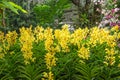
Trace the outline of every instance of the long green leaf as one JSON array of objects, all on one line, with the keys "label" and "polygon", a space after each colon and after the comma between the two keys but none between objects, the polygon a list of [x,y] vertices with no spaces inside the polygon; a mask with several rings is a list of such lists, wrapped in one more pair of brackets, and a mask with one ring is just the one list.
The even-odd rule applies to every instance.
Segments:
[{"label": "long green leaf", "polygon": [[32,79],[28,76],[24,74],[20,74],[19,77],[24,78],[27,80],[31,80]]},{"label": "long green leaf", "polygon": [[23,13],[27,13],[27,11],[25,10],[20,6],[12,2],[7,2],[17,9],[21,10]]},{"label": "long green leaf", "polygon": [[20,70],[21,74],[28,76],[29,78],[30,76],[31,75],[27,72],[25,67],[24,66],[20,66],[19,72]]},{"label": "long green leaf", "polygon": [[10,1],[9,2],[5,1],[1,1],[0,4],[0,8],[7,8],[14,12],[14,13],[19,14],[18,11],[19,10],[23,12],[23,13],[27,13],[27,11],[25,10],[20,6]]},{"label": "long green leaf", "polygon": [[18,9],[16,8],[8,2],[6,1],[2,1],[3,5],[4,3],[5,8],[7,8],[14,12],[14,13],[18,14],[18,10],[17,12]]}]

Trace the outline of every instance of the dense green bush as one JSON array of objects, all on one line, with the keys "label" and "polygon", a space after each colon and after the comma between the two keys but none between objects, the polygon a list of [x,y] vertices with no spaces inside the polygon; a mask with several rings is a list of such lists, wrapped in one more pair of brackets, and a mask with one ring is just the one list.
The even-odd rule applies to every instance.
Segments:
[{"label": "dense green bush", "polygon": [[[34,7],[33,11],[34,11],[36,15],[36,19],[39,21],[39,25],[45,26],[46,27],[47,26],[51,26],[56,27],[60,24],[58,24],[61,20],[62,21],[63,14],[65,9],[70,7],[70,3],[69,0],[56,0],[58,1],[54,0],[51,0],[47,1],[43,4],[38,4]],[[58,22],[56,26],[55,24],[55,20],[58,20]]]}]

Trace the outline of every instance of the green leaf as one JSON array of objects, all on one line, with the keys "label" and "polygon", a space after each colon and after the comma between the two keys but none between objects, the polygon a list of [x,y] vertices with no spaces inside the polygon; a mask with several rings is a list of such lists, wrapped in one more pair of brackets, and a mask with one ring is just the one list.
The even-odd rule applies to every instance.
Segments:
[{"label": "green leaf", "polygon": [[34,65],[30,64],[30,65],[23,66],[19,66],[19,71],[21,74],[20,73],[19,77],[24,78],[28,80],[37,80],[41,78],[42,76],[42,70],[44,69],[40,69],[43,67],[37,67],[37,69],[34,63]]},{"label": "green leaf", "polygon": [[114,79],[119,78],[120,80],[120,70],[114,70],[111,75],[111,78]]},{"label": "green leaf", "polygon": [[0,3],[0,8],[4,8],[6,6],[4,4]]},{"label": "green leaf", "polygon": [[76,65],[76,66],[75,70],[80,73],[80,75],[76,74],[77,77],[77,75],[84,80],[85,78],[85,80],[89,80],[91,75],[89,68],[86,64],[80,64]]},{"label": "green leaf", "polygon": [[17,9],[21,10],[23,13],[27,13],[27,11],[25,10],[20,6],[12,2],[7,2]]},{"label": "green leaf", "polygon": [[19,9],[15,8],[14,7],[14,6],[10,4],[10,3],[6,1],[2,1],[2,2],[4,5],[4,7],[9,9],[15,13],[18,14],[18,11],[17,10]]},{"label": "green leaf", "polygon": [[27,13],[27,11],[23,9],[22,8],[22,7],[10,1],[9,2],[5,1],[1,1],[0,4],[0,8],[7,8],[14,12],[14,13],[19,14],[18,11],[19,10],[23,12],[23,13]]}]

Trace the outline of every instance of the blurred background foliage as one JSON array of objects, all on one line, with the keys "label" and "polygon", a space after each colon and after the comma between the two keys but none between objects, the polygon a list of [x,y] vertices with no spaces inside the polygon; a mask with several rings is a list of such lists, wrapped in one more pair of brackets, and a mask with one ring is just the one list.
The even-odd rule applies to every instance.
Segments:
[{"label": "blurred background foliage", "polygon": [[[23,26],[28,27],[31,25],[35,27],[35,26],[39,25],[45,27],[51,26],[53,28],[60,28],[61,25],[59,23],[63,21],[64,14],[66,9],[70,9],[70,7],[74,5],[77,10],[77,16],[76,20],[73,21],[74,27],[78,26],[82,28],[87,27],[91,28],[92,27],[98,25],[102,19],[103,15],[98,11],[96,11],[98,8],[101,9],[101,6],[99,5],[95,5],[93,1],[92,3],[92,0],[10,0],[10,1],[15,3],[20,6],[28,12],[27,14],[22,13],[24,12],[18,11],[20,13],[15,15],[16,11],[14,11],[15,13],[14,13],[9,9],[5,9],[4,18],[4,25],[0,25],[0,29],[3,30],[17,30],[21,27]],[[120,1],[118,0],[117,1],[118,8],[120,5]],[[5,28],[2,27],[5,26]],[[13,8],[12,10],[14,10]],[[2,18],[1,20],[3,20]],[[68,16],[69,18],[69,15]]]},{"label": "blurred background foliage", "polygon": [[6,18],[5,16],[6,25],[7,29],[13,30],[13,29],[17,30],[21,27],[23,26],[28,27],[31,25],[34,26],[40,25],[44,27],[51,26],[59,26],[57,25],[56,25],[55,21],[57,20],[57,22],[62,20],[63,11],[64,9],[69,7],[70,6],[69,1],[70,0],[43,0],[45,1],[39,0],[16,0],[18,1],[14,0],[10,0],[12,1],[24,8],[24,9],[28,11],[28,12],[29,13],[25,14],[21,12],[18,12],[21,14],[17,15],[19,14],[10,13],[12,12],[10,10],[6,10],[6,16],[5,14]]},{"label": "blurred background foliage", "polygon": [[71,7],[70,6],[69,0],[49,0],[47,1],[43,4],[42,5],[40,4],[35,5],[35,7],[33,9],[34,13],[35,11],[37,21],[39,22],[39,25],[46,26],[52,26],[55,27],[53,26],[57,27],[57,25],[55,25],[55,21],[59,22],[62,21],[62,17],[64,12],[63,13],[64,9]]},{"label": "blurred background foliage", "polygon": [[[10,10],[11,12],[14,12],[14,13],[19,14],[19,11],[21,11],[22,13],[27,13],[27,11],[25,10],[22,7],[16,4],[17,4],[9,0],[0,0],[0,26],[1,26],[1,28],[5,28],[6,27],[6,21],[5,18],[8,18],[6,17],[6,11]],[[20,10],[18,11],[18,10]],[[7,14],[8,15],[8,14]]]}]

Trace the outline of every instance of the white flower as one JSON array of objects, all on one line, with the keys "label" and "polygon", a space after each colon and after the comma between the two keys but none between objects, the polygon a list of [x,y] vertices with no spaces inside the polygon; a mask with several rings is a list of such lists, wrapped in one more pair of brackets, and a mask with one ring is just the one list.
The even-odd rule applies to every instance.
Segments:
[{"label": "white flower", "polygon": [[118,8],[113,9],[116,11],[114,12],[118,12],[120,9]]},{"label": "white flower", "polygon": [[111,20],[106,20],[105,19],[104,24],[108,24],[110,21]]}]

